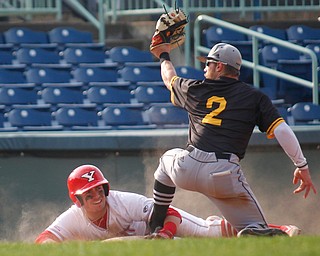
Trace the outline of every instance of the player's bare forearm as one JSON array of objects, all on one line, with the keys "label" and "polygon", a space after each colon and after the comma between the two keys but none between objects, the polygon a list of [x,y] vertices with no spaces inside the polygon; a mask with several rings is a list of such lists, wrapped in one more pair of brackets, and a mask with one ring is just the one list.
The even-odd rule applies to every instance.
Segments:
[{"label": "player's bare forearm", "polygon": [[173,77],[176,76],[176,71],[171,61],[166,60],[161,63],[161,74],[163,81],[166,86],[168,90],[171,90],[171,85],[170,83]]}]

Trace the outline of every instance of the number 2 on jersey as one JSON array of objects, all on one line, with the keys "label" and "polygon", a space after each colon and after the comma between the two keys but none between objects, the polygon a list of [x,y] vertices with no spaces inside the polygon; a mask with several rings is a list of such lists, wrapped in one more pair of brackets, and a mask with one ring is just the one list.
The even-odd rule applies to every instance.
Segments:
[{"label": "number 2 on jersey", "polygon": [[209,98],[206,103],[206,108],[211,109],[212,109],[213,105],[213,103],[217,103],[219,104],[218,108],[217,108],[213,110],[202,119],[202,123],[206,123],[208,124],[220,126],[221,125],[222,119],[215,117],[218,115],[226,108],[226,105],[227,103],[224,97],[221,97],[213,96]]}]

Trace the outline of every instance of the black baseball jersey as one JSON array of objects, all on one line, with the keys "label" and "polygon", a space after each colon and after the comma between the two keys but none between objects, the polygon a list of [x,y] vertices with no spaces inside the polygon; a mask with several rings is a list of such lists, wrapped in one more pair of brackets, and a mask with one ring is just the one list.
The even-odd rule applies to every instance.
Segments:
[{"label": "black baseball jersey", "polygon": [[255,125],[259,127],[260,131],[265,132],[272,138],[274,129],[279,123],[284,121],[268,97],[257,89],[238,80],[226,77],[222,77],[218,80],[212,80],[206,79],[202,81],[175,77],[172,79],[171,100],[174,105],[184,108],[189,114],[189,132],[188,143],[203,151],[212,152],[227,152],[236,154],[241,159],[244,157],[247,146]]}]

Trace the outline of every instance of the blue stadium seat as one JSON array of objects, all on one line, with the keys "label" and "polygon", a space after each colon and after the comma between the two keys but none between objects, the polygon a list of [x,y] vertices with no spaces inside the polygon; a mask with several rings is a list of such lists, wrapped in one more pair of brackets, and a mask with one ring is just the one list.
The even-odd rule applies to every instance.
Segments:
[{"label": "blue stadium seat", "polygon": [[133,83],[144,82],[149,82],[162,81],[160,70],[142,66],[140,67],[127,66],[120,70],[120,74],[121,78],[125,81],[128,81]]},{"label": "blue stadium seat", "polygon": [[141,85],[136,88],[133,92],[134,97],[137,101],[138,102],[147,105],[154,103],[166,103],[170,102],[170,91],[166,88],[164,84],[159,86],[149,85]]},{"label": "blue stadium seat", "polygon": [[[263,47],[261,51],[261,63],[264,65],[278,70],[298,77],[307,80],[311,80],[311,60],[309,59],[302,58],[299,52],[283,47],[272,45],[271,44]],[[272,88],[277,91],[277,98],[283,98],[287,104],[293,104],[299,101],[308,99],[311,97],[311,93],[310,89],[304,87],[294,83],[287,81],[283,79],[279,79],[271,76],[267,74],[262,74],[262,79],[265,87],[267,86]]]},{"label": "blue stadium seat", "polygon": [[13,27],[4,32],[4,36],[6,43],[8,43],[12,44],[16,47],[18,47],[30,44],[39,45],[43,47],[48,46],[56,46],[52,44],[50,44],[48,36],[46,32],[42,31],[37,31],[24,27]]},{"label": "blue stadium seat", "polygon": [[320,127],[320,106],[312,103],[310,102],[299,102],[290,107],[289,110],[290,114],[291,112],[293,123],[293,125],[319,125]]},{"label": "blue stadium seat", "polygon": [[28,82],[24,74],[24,70],[22,69],[14,69],[0,68],[0,84],[15,84],[24,83],[28,83]]},{"label": "blue stadium seat", "polygon": [[54,110],[58,104],[80,104],[84,103],[84,97],[81,85],[71,85],[73,84],[65,85],[50,85],[50,84],[45,86],[43,90],[41,90],[41,99],[42,99],[44,103],[53,105],[52,109]]},{"label": "blue stadium seat", "polygon": [[190,79],[203,80],[204,78],[204,71],[202,70],[197,69],[190,66],[178,66],[174,69],[176,69],[177,76]]},{"label": "blue stadium seat", "polygon": [[72,82],[72,78],[73,78],[69,69],[52,68],[48,67],[32,67],[26,71],[25,74],[28,82],[30,83],[34,83],[38,85],[40,85],[46,83],[68,83]]},{"label": "blue stadium seat", "polygon": [[112,67],[111,68],[107,67],[92,67],[94,66],[87,67],[82,66],[75,68],[73,72],[72,73],[75,80],[82,83],[89,84],[93,82],[116,82],[118,79],[118,73],[116,69]]},{"label": "blue stadium seat", "polygon": [[150,124],[154,124],[155,125],[159,128],[187,128],[189,123],[188,116],[187,112],[184,110],[171,104],[172,103],[167,103],[169,104],[154,104],[148,109],[146,111]]},{"label": "blue stadium seat", "polygon": [[[282,40],[287,40],[287,33],[285,29],[273,28],[270,27],[265,25],[252,25],[254,26],[250,26],[249,28],[254,31],[259,32],[263,34],[271,36]],[[267,45],[265,44],[270,44],[270,42],[266,40],[263,40],[262,42],[262,46]]]},{"label": "blue stadium seat", "polygon": [[4,32],[0,32],[0,44],[2,45],[6,43],[5,40],[3,33]]},{"label": "blue stadium seat", "polygon": [[222,42],[224,42],[237,45],[240,44],[251,44],[246,35],[237,31],[222,27],[214,25],[203,31],[205,35],[206,45],[209,49],[210,48],[217,43]]},{"label": "blue stadium seat", "polygon": [[67,47],[63,52],[63,59],[65,62],[76,66],[82,63],[91,63],[89,64],[96,63],[104,64],[106,63],[107,55],[106,55],[104,50],[99,50],[83,47],[77,47],[73,48]]},{"label": "blue stadium seat", "polygon": [[58,53],[57,52],[41,48],[21,48],[16,51],[16,55],[17,61],[21,64],[25,64],[29,66],[36,64],[60,64],[60,57]]},{"label": "blue stadium seat", "polygon": [[93,36],[91,32],[85,31],[80,30],[72,27],[56,27],[48,32],[49,42],[58,44],[59,48],[63,49],[70,46],[80,47],[95,48],[101,49],[103,48],[103,44],[99,43],[94,43],[93,40]]},{"label": "blue stadium seat", "polygon": [[0,105],[0,132],[9,132],[16,131],[19,129],[16,127],[12,127],[10,123],[8,122],[6,112],[6,106],[4,105]]},{"label": "blue stadium seat", "polygon": [[3,32],[0,32],[0,49],[7,50],[11,50],[9,51],[13,50],[14,46],[14,45],[10,43],[6,43],[5,38]]},{"label": "blue stadium seat", "polygon": [[11,49],[1,48],[0,46],[0,63],[1,67],[3,65],[13,65],[16,63],[14,63],[16,59]]},{"label": "blue stadium seat", "polygon": [[90,86],[88,90],[86,91],[86,95],[89,102],[97,104],[101,108],[106,104],[121,104],[125,103],[130,104],[131,102],[132,96],[130,91],[128,87],[126,86],[106,86],[100,85],[102,86]]},{"label": "blue stadium seat", "polygon": [[311,43],[320,43],[320,29],[318,28],[314,28],[304,25],[293,25],[286,29],[288,41],[295,43],[300,44],[304,46]]},{"label": "blue stadium seat", "polygon": [[93,43],[93,40],[92,33],[86,31],[82,31],[71,27],[56,27],[48,32],[50,42],[55,43],[61,44],[72,43]]},{"label": "blue stadium seat", "polygon": [[105,107],[101,113],[102,119],[105,125],[113,127],[113,129],[138,129],[155,128],[155,126],[148,125],[144,119],[142,105],[140,105],[120,104],[118,105],[112,105]]},{"label": "blue stadium seat", "polygon": [[0,89],[0,104],[5,105],[10,108],[11,108],[12,105],[17,104],[37,104],[38,102],[38,93],[34,85],[27,85],[29,84],[24,85],[20,84],[21,85],[11,85],[1,86]]},{"label": "blue stadium seat", "polygon": [[59,104],[57,110],[54,115],[55,115],[55,119],[58,123],[58,124],[63,126],[65,130],[86,130],[99,129],[98,124],[99,120],[95,104]]},{"label": "blue stadium seat", "polygon": [[263,47],[261,51],[262,63],[267,66],[270,67],[276,68],[279,62],[279,60],[289,60],[300,61],[300,56],[301,56],[299,52],[283,47],[270,44]]},{"label": "blue stadium seat", "polygon": [[27,131],[34,130],[62,130],[62,126],[56,125],[54,123],[53,118],[51,114],[50,106],[42,105],[43,106],[37,105],[14,105],[14,108],[8,112],[8,120],[13,127],[18,127],[19,130],[23,130]]},{"label": "blue stadium seat", "polygon": [[[145,66],[151,65],[155,65],[155,62],[152,55],[150,51],[146,51],[140,50],[134,47],[126,46],[117,46],[110,49],[109,54],[110,59],[114,62],[116,62],[120,65],[124,65],[130,63],[135,63],[137,62],[141,64],[139,65],[147,65]],[[156,64],[160,64],[157,61]]]}]

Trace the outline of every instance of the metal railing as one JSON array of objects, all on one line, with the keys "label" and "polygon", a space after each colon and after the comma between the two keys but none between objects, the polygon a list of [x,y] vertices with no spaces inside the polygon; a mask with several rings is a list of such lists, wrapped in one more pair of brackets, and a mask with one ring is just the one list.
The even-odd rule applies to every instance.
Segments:
[{"label": "metal railing", "polygon": [[[307,87],[312,88],[313,97],[313,103],[319,104],[318,87],[318,79],[317,64],[318,62],[316,54],[311,50],[301,46],[260,33],[234,24],[227,22],[205,15],[201,15],[196,18],[194,28],[194,46],[195,56],[200,55],[203,53],[207,54],[210,49],[201,45],[201,32],[202,34],[201,24],[205,23],[214,25],[218,25],[238,32],[246,34],[248,36],[252,37],[252,49],[253,57],[252,62],[247,60],[243,60],[243,66],[253,69],[253,83],[255,87],[260,87],[260,72],[272,75],[282,79],[296,83]],[[259,40],[264,40],[268,41],[273,44],[279,45],[299,52],[305,54],[309,56],[312,62],[312,81],[305,80],[280,71],[263,66],[259,64],[258,50],[259,48]],[[200,63],[195,59],[195,67],[200,69]]]},{"label": "metal railing", "polygon": [[106,20],[115,23],[120,17],[129,16],[140,16],[145,15],[160,14],[164,12],[163,5],[170,11],[170,8],[175,6],[175,0],[164,1],[158,0],[149,1],[145,0],[139,1],[128,0],[124,1],[110,0],[104,0],[105,6],[105,10],[104,12]]},{"label": "metal railing", "polygon": [[157,14],[163,12],[162,5],[174,7],[176,3],[178,7],[182,7],[188,13],[208,13],[212,14],[231,13],[240,13],[240,17],[244,17],[249,13],[256,13],[252,18],[256,19],[256,20],[261,18],[260,14],[268,12],[283,12],[292,11],[296,12],[307,11],[320,11],[320,0],[296,0],[292,1],[282,0],[192,0],[188,1],[178,0],[155,0],[151,1],[147,0],[143,0],[139,1],[135,0],[124,0],[120,1],[116,0],[105,0],[106,8],[105,14],[107,17],[111,17],[114,22],[120,17],[131,15]]},{"label": "metal railing", "polygon": [[56,14],[56,20],[61,20],[62,16],[62,0],[0,0],[0,16],[14,16],[12,15],[23,16],[28,20],[32,20],[32,15],[45,14]]}]

